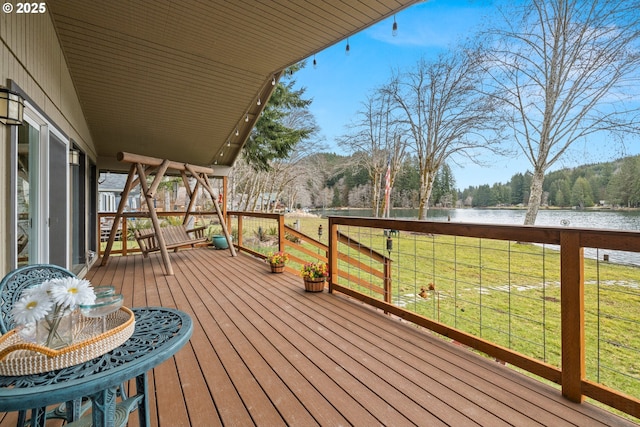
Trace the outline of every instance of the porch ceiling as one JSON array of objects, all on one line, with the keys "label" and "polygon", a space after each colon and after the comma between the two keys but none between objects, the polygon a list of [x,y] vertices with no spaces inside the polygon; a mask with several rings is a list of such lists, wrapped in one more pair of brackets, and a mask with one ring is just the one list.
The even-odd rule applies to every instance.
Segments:
[{"label": "porch ceiling", "polygon": [[[203,2],[167,0],[111,0],[107,2],[58,0],[48,3],[85,116],[88,123],[101,165],[103,160],[114,159],[117,152],[126,151],[200,165],[232,165],[273,88],[271,81],[285,68],[385,18],[418,0],[254,0],[242,1],[212,0]],[[256,102],[259,96],[263,102],[260,107]],[[249,122],[244,120],[248,112]]]}]

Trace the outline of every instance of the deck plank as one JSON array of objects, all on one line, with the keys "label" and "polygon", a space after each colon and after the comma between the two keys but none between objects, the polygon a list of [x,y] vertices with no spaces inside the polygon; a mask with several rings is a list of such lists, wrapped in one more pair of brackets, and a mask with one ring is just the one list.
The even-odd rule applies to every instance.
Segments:
[{"label": "deck plank", "polygon": [[[228,252],[201,248],[170,253],[175,276],[165,276],[159,254],[112,257],[106,267],[94,267],[86,277],[95,285],[111,284],[125,296],[127,306],[159,305],[183,310],[192,316],[195,327],[190,342],[172,358],[149,372],[151,426],[276,426],[401,425],[502,426],[630,426],[635,424],[589,404],[575,404],[563,398],[558,390],[445,340],[433,334],[339,294],[305,293],[300,279],[291,273],[271,274],[266,264],[243,254],[232,258]],[[15,423],[14,413],[1,418],[0,427]],[[137,417],[131,416],[128,427],[138,427]]]}]

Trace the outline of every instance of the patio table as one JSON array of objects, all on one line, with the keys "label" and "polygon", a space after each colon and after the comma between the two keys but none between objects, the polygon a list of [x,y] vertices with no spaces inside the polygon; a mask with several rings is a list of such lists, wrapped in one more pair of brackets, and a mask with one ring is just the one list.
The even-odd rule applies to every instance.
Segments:
[{"label": "patio table", "polygon": [[[112,427],[116,425],[116,395],[117,387],[126,381],[135,377],[137,396],[134,400],[138,407],[140,426],[149,426],[149,405],[147,395],[147,372],[172,356],[187,343],[191,336],[193,327],[191,318],[186,313],[174,309],[157,307],[132,308],[135,315],[135,330],[131,337],[119,347],[103,355],[82,364],[58,370],[35,375],[15,376],[0,376],[0,412],[5,412],[32,409],[32,425],[44,426],[46,421],[46,406],[63,402],[67,402],[87,396],[91,399],[92,412],[85,421],[96,427]],[[82,418],[77,425],[84,425]]]}]

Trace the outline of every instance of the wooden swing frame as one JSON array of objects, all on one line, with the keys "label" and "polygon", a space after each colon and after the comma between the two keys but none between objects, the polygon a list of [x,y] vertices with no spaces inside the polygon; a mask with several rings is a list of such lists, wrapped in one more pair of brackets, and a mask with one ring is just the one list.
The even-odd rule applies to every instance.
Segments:
[{"label": "wooden swing frame", "polygon": [[[191,215],[197,192],[200,188],[204,189],[210,196],[232,256],[237,256],[234,246],[221,210],[208,178],[215,172],[210,168],[182,163],[124,152],[119,152],[117,158],[119,162],[131,163],[127,179],[109,236],[106,248],[101,263],[102,267],[107,264],[114,242],[120,220],[123,216],[128,196],[133,188],[140,185],[162,257],[167,275],[174,275],[165,239],[162,233],[155,206],[153,202],[157,189],[168,170],[178,171],[181,176],[189,198],[189,203],[183,219],[183,226],[186,225]],[[195,187],[191,189],[187,173],[196,180]],[[147,183],[147,175],[156,174],[150,186]],[[185,242],[185,246],[191,243]]]}]

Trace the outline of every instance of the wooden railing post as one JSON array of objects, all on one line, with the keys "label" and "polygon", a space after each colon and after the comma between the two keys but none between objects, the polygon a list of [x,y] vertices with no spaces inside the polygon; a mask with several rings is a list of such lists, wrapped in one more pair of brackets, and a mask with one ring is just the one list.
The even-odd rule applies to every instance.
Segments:
[{"label": "wooden railing post", "polygon": [[121,233],[122,249],[122,255],[125,256],[127,255],[127,236],[128,232],[127,227],[127,219],[124,215],[121,219],[122,221]]},{"label": "wooden railing post", "polygon": [[578,232],[561,232],[560,238],[561,248],[561,332],[562,364],[561,368],[562,388],[562,394],[571,401],[578,402],[583,402],[582,381],[586,374],[585,365],[585,336],[584,313],[584,264],[583,249],[580,245],[580,236]]},{"label": "wooden railing post", "polygon": [[284,251],[285,249],[285,219],[284,215],[280,214],[278,217],[278,245],[279,251]]},{"label": "wooden railing post", "polygon": [[97,255],[99,259],[102,255],[102,234],[101,236],[102,230],[102,218],[105,216],[101,213],[98,213],[97,216],[96,232],[97,240],[96,244],[97,250]]},{"label": "wooden railing post", "polygon": [[332,217],[329,217],[329,224],[328,255],[329,277],[329,293],[333,293],[333,284],[337,282],[338,274],[338,229],[337,225],[333,223]]},{"label": "wooden railing post", "polygon": [[392,304],[391,270],[391,258],[385,258],[384,263],[384,300],[388,303]]},{"label": "wooden railing post", "polygon": [[243,222],[242,218],[243,218],[241,214],[238,214],[237,222],[238,226],[238,234],[237,241],[238,247],[242,247],[243,241],[242,243],[243,226]]},{"label": "wooden railing post", "polygon": [[222,200],[222,206],[221,206],[223,218],[227,221],[227,229],[231,231],[230,225],[230,221],[229,223],[227,214],[228,190],[228,177],[223,175],[222,179],[223,183]]}]

